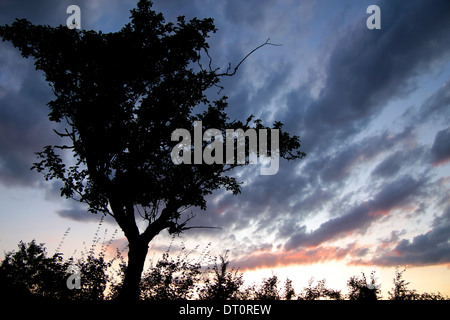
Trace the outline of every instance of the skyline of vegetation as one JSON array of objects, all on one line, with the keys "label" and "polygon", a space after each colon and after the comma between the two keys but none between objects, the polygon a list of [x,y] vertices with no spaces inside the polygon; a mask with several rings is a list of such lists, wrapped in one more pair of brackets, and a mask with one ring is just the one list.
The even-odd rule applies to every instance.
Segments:
[{"label": "skyline of vegetation", "polygon": [[[165,253],[156,261],[151,260],[148,268],[144,270],[140,285],[141,289],[140,300],[348,300],[363,301],[386,300],[449,300],[448,296],[439,292],[420,292],[409,287],[410,283],[404,277],[405,267],[397,267],[387,296],[382,296],[380,287],[388,285],[379,283],[376,272],[372,271],[368,277],[364,272],[351,276],[347,281],[347,292],[328,287],[325,278],[321,279],[310,278],[307,285],[302,288],[294,287],[291,278],[282,279],[274,273],[269,277],[263,278],[260,283],[245,284],[244,273],[237,268],[230,267],[227,254],[216,256],[211,256],[209,243],[201,252],[197,260],[190,257],[200,246],[188,251],[183,245],[180,251],[174,258],[170,253],[172,243]],[[45,245],[34,240],[28,243],[20,242],[17,251],[12,250],[6,253],[0,264],[1,299],[41,299],[53,301],[95,301],[114,300],[118,294],[125,274],[126,264],[122,250],[116,249],[116,256],[108,260],[106,253],[111,245],[113,239],[100,244],[99,227],[89,250],[85,245],[80,258],[64,258],[60,248],[70,230],[65,233],[59,247],[53,255],[49,254]],[[72,273],[68,273],[69,267],[76,265],[81,275],[80,289],[68,289],[66,284]]]}]

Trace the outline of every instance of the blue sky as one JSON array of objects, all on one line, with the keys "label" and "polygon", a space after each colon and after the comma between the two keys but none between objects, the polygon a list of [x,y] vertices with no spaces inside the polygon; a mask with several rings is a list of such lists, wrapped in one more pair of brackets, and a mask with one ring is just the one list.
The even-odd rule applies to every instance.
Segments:
[{"label": "blue sky", "polygon": [[[378,270],[388,291],[395,266],[408,266],[419,288],[424,277],[435,287],[423,289],[450,293],[450,120],[450,10],[448,1],[355,1],[328,1],[322,0],[286,1],[154,1],[154,9],[163,13],[167,21],[174,21],[179,14],[191,17],[213,17],[218,30],[209,40],[214,64],[225,69],[229,62],[235,66],[249,51],[268,40],[283,46],[265,46],[249,57],[234,77],[223,79],[223,93],[229,97],[229,111],[232,118],[246,119],[251,113],[266,121],[281,120],[289,132],[300,136],[303,150],[308,154],[304,160],[293,162],[281,161],[279,172],[273,176],[261,176],[256,165],[235,172],[244,183],[242,194],[236,197],[221,190],[208,197],[207,211],[198,213],[193,225],[218,226],[223,229],[189,231],[180,239],[190,246],[211,244],[212,250],[219,253],[229,250],[234,266],[264,276],[273,271],[295,278],[300,273],[308,277],[317,270],[319,276],[331,279],[370,268]],[[69,255],[84,241],[90,242],[100,218],[86,212],[86,208],[74,202],[60,198],[57,184],[43,181],[42,176],[29,170],[42,146],[58,141],[48,117],[47,102],[52,99],[52,92],[40,72],[34,70],[33,60],[24,60],[10,44],[2,42],[0,48],[0,250],[12,250],[20,240],[45,242],[49,248],[56,248],[66,228],[71,226],[71,236],[66,240],[65,249]],[[34,24],[64,25],[68,16],[66,9],[71,3],[81,6],[81,28],[115,32],[128,22],[129,13],[136,1],[0,1],[0,24],[10,23],[16,18],[27,18]],[[367,6],[377,4],[381,10],[381,30],[370,30],[366,28]],[[170,237],[163,233],[153,243],[155,253],[167,246]],[[108,219],[104,226],[111,235],[116,226]],[[124,246],[120,233],[115,244]]]}]

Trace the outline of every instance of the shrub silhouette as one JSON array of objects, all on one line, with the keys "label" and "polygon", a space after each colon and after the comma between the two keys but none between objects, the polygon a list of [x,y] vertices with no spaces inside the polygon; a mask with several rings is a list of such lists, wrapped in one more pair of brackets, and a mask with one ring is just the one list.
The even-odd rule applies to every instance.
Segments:
[{"label": "shrub silhouette", "polygon": [[341,292],[339,290],[329,289],[325,287],[326,280],[324,279],[318,281],[317,285],[313,287],[314,278],[311,278],[308,283],[308,287],[305,287],[303,293],[299,294],[298,299],[301,300],[317,300],[322,299],[337,300],[341,300],[342,298]]},{"label": "shrub silhouette", "polygon": [[[105,262],[103,252],[96,257],[92,251],[86,258],[80,259],[76,261],[72,258],[64,261],[62,253],[56,253],[52,256],[48,257],[47,251],[43,243],[37,243],[33,240],[27,244],[20,242],[18,246],[19,250],[8,252],[5,257],[0,266],[0,279],[2,291],[2,298],[8,299],[25,298],[40,298],[57,300],[81,300],[94,301],[103,300],[103,294],[109,279],[106,271],[110,264]],[[81,288],[78,290],[72,290],[68,288],[66,283],[69,276],[68,270],[71,265],[75,265],[82,275]]]},{"label": "shrub silhouette", "polygon": [[217,260],[216,258],[214,266],[209,273],[213,275],[206,278],[204,287],[199,289],[199,297],[203,300],[228,300],[233,299],[235,300],[244,298],[241,290],[240,290],[244,282],[242,273],[237,270],[229,268],[229,261],[226,254],[219,256],[220,264],[217,264]]},{"label": "shrub silhouette", "polygon": [[149,270],[145,272],[140,284],[141,288],[141,299],[148,300],[170,300],[191,299],[195,296],[196,284],[200,281],[201,273],[201,267],[200,263],[193,263],[186,260],[182,260],[180,256],[175,260],[169,257],[169,253],[164,253],[163,257],[158,261],[154,267],[149,268]]},{"label": "shrub silhouette", "polygon": [[284,289],[283,298],[286,300],[292,300],[295,296],[295,290],[292,284],[292,279],[291,281],[288,277],[285,282]]},{"label": "shrub silhouette", "polygon": [[403,273],[407,270],[405,269],[401,270],[397,267],[395,272],[395,276],[393,282],[394,286],[392,291],[388,291],[388,295],[390,300],[448,300],[448,297],[444,296],[438,292],[439,293],[424,293],[420,294],[415,291],[417,290],[412,290],[408,289],[409,282],[403,279]]},{"label": "shrub silhouette", "polygon": [[257,289],[255,293],[254,298],[258,300],[280,300],[280,294],[278,288],[279,280],[277,276],[273,275],[274,276],[264,279],[262,285]]},{"label": "shrub silhouette", "polygon": [[58,284],[66,282],[66,267],[67,263],[63,261],[61,254],[56,254],[51,257],[47,257],[46,249],[42,243],[39,244],[34,240],[27,244],[21,241],[18,246],[19,251],[6,253],[5,257],[0,266],[0,280],[1,294],[3,299],[14,298],[34,298],[38,297],[49,298],[64,298],[66,294],[64,288]]},{"label": "shrub silhouette", "polygon": [[372,271],[370,277],[370,282],[368,282],[363,272],[360,277],[356,276],[352,276],[347,282],[347,287],[349,288],[348,299],[350,300],[354,300],[371,301],[379,299],[380,289],[379,289],[375,279],[375,273],[376,272]]}]

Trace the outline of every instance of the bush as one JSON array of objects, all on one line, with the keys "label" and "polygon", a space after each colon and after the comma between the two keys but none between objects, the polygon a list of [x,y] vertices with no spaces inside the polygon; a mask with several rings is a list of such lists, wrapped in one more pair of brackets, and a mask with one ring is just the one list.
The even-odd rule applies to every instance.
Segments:
[{"label": "bush", "polygon": [[240,290],[243,284],[243,274],[237,270],[228,268],[229,264],[226,254],[223,256],[219,255],[220,264],[217,264],[217,259],[215,259],[214,267],[208,271],[204,286],[199,288],[199,298],[202,300],[236,300],[242,298],[242,293]]},{"label": "bush", "polygon": [[308,283],[308,287],[304,288],[304,292],[298,295],[298,300],[317,300],[321,299],[326,300],[341,300],[342,298],[341,292],[339,290],[329,289],[325,287],[326,280],[324,279],[318,281],[317,285],[313,287],[314,278],[311,278]]},{"label": "bush", "polygon": [[347,281],[347,285],[349,289],[348,298],[350,300],[371,301],[378,300],[379,298],[380,291],[379,287],[376,283],[375,276],[375,271],[371,271],[370,282],[368,282],[366,278],[364,273],[361,274],[361,277],[353,276]]},{"label": "bush", "polygon": [[395,276],[393,282],[394,286],[392,291],[388,291],[389,299],[392,300],[448,300],[448,297],[444,296],[438,292],[439,293],[424,293],[420,294],[415,291],[417,290],[412,290],[408,289],[409,282],[406,282],[403,278],[403,273],[407,270],[405,269],[401,270],[401,272],[397,266],[395,273]]},{"label": "bush", "polygon": [[[87,300],[92,301],[103,300],[103,294],[109,279],[106,273],[107,269],[110,265],[104,261],[104,257],[101,252],[97,258],[92,252],[86,259],[81,259],[75,262],[73,258],[64,261],[63,257],[61,253],[55,253],[52,257],[47,257],[47,252],[43,243],[37,244],[34,239],[28,245],[21,241],[18,246],[20,250],[7,253],[0,266],[0,278],[2,291],[2,295],[8,299],[19,298],[39,298],[65,300]],[[70,290],[67,285],[67,280],[70,276],[71,266],[76,266],[75,270],[79,270],[82,277],[80,290]]]}]

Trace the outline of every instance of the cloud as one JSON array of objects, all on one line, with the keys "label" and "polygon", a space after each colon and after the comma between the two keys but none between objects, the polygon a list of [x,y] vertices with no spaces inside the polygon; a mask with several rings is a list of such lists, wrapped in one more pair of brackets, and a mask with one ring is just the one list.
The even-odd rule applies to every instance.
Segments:
[{"label": "cloud", "polygon": [[[302,138],[308,151],[318,152],[335,146],[349,137],[358,133],[377,115],[390,100],[404,96],[415,88],[414,81],[419,73],[428,72],[433,63],[442,59],[450,50],[446,31],[450,26],[450,4],[446,1],[434,1],[433,6],[418,0],[409,2],[407,6],[393,1],[380,1],[379,6],[383,8],[383,28],[375,32],[366,28],[365,17],[349,27],[338,37],[326,63],[324,71],[325,77],[323,87],[317,99],[306,101],[302,95],[295,99],[295,90],[285,119],[292,127],[300,128]],[[291,120],[299,121],[292,114],[298,115],[305,127],[299,127]]]},{"label": "cloud", "polygon": [[435,139],[433,145],[431,149],[432,159],[434,165],[438,165],[450,161],[450,127],[440,131],[436,134]]},{"label": "cloud", "polygon": [[56,213],[61,217],[80,222],[81,221],[94,221],[98,222],[100,219],[102,214],[94,214],[90,213],[87,209],[88,209],[86,205],[73,201],[69,201],[69,208],[57,210]]},{"label": "cloud", "polygon": [[401,151],[397,151],[386,158],[376,166],[376,168],[372,171],[371,175],[386,178],[395,175],[401,168],[405,158],[405,153]]},{"label": "cloud", "polygon": [[333,218],[321,224],[319,228],[311,232],[305,232],[305,229],[291,236],[285,244],[285,250],[292,250],[299,247],[312,246],[317,246],[326,241],[333,240],[343,236],[347,236],[353,233],[363,233],[371,224],[382,216],[389,214],[391,210],[398,208],[406,204],[417,196],[422,187],[425,183],[426,179],[415,179],[410,176],[402,176],[391,183],[386,185],[370,200],[365,201],[355,206],[339,217]]},{"label": "cloud", "polygon": [[450,263],[450,206],[448,206],[442,215],[435,218],[432,229],[425,233],[415,236],[412,240],[404,239],[398,241],[396,246],[392,250],[384,251],[384,247],[380,247],[381,253],[372,262],[378,265],[388,266],[403,265],[419,265],[446,264]]},{"label": "cloud", "polygon": [[2,73],[0,85],[0,183],[9,186],[29,186],[37,180],[38,175],[30,170],[31,165],[36,159],[35,152],[41,151],[42,147],[56,141],[48,121],[46,104],[51,96],[51,91],[45,83],[42,75],[33,71],[31,61],[23,60],[7,43],[0,43],[0,69]]},{"label": "cloud", "polygon": [[334,246],[321,246],[314,248],[301,248],[297,250],[286,252],[282,250],[275,251],[255,252],[251,254],[233,259],[231,260],[230,264],[243,270],[251,270],[263,268],[269,268],[284,267],[292,265],[301,265],[319,263],[334,261],[340,261],[350,256],[357,256],[362,257],[366,255],[368,251],[367,246],[360,246],[355,243],[352,243],[344,247]]},{"label": "cloud", "polygon": [[65,26],[67,19],[70,15],[66,11],[68,6],[72,5],[76,5],[80,7],[81,15],[81,28],[87,30],[91,29],[98,30],[99,21],[102,21],[102,30],[105,32],[113,31],[112,29],[121,28],[123,24],[128,23],[129,10],[135,7],[137,0],[99,0],[95,1],[83,0],[47,0],[43,1],[27,0],[22,0],[20,3],[16,1],[3,1],[0,5],[0,25],[12,23],[15,18],[23,19],[22,18],[28,19],[31,23],[36,24],[56,26],[61,25]]},{"label": "cloud", "polygon": [[442,121],[445,123],[446,119],[450,119],[450,82],[447,81],[437,90],[424,101],[421,106],[418,113],[417,117],[414,118],[415,122],[419,121],[423,121],[431,118],[436,121]]},{"label": "cloud", "polygon": [[386,132],[378,135],[368,136],[357,142],[350,143],[347,145],[341,148],[331,156],[325,156],[323,167],[320,174],[321,178],[324,182],[329,182],[342,181],[350,175],[354,170],[356,165],[361,164],[367,164],[377,156],[393,147],[393,146],[404,138],[402,134],[395,135],[394,137]]}]

